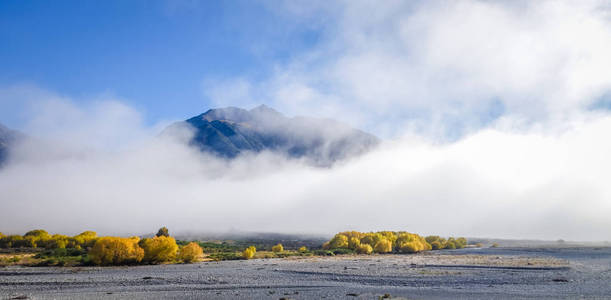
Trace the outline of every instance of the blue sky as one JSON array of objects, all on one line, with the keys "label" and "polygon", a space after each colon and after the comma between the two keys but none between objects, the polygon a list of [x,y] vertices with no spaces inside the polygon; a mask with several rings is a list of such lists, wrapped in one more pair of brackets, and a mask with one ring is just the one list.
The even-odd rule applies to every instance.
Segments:
[{"label": "blue sky", "polygon": [[[1,1],[0,6],[0,42],[0,87],[26,83],[80,100],[105,94],[120,98],[142,111],[150,123],[162,119],[181,119],[202,111],[211,106],[203,90],[203,82],[209,78],[219,79],[246,76],[253,78],[266,77],[273,64],[288,59],[294,53],[310,47],[316,42],[317,32],[311,28],[293,28],[287,31],[290,22],[256,1],[11,1]],[[4,123],[18,126],[18,122],[6,111],[1,114]]]},{"label": "blue sky", "polygon": [[607,107],[611,86],[609,78],[611,42],[610,10],[603,0],[580,3],[547,1],[533,2],[464,0],[455,2],[433,1],[206,1],[177,0],[168,1],[1,1],[0,9],[0,122],[18,129],[28,122],[28,110],[22,108],[24,89],[7,91],[20,86],[62,96],[77,106],[86,106],[95,99],[114,99],[132,107],[142,115],[147,125],[188,118],[212,107],[233,106],[248,108],[264,103],[286,114],[333,118],[385,138],[394,138],[414,133],[436,139],[453,141],[508,119],[527,126],[562,119],[574,114]]}]

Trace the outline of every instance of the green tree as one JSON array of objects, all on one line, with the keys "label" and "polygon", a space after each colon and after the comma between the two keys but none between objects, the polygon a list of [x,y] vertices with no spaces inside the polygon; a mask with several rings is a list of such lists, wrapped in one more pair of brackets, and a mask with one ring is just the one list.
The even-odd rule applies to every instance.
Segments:
[{"label": "green tree", "polygon": [[1,239],[0,240],[0,247],[3,248],[14,248],[21,247],[23,239],[23,237],[19,235],[8,235],[10,236],[6,236]]},{"label": "green tree", "polygon": [[156,236],[159,237],[163,236],[167,237],[171,236],[169,235],[169,231],[165,226],[161,228],[160,228],[157,233]]}]

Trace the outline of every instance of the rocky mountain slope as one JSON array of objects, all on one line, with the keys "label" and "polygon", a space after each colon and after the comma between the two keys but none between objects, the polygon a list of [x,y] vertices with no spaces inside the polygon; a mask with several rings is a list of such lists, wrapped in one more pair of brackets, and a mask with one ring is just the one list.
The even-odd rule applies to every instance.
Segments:
[{"label": "rocky mountain slope", "polygon": [[339,160],[364,153],[370,150],[379,143],[379,139],[372,135],[333,120],[302,117],[296,117],[290,118],[266,106],[262,105],[250,110],[233,107],[211,109],[204,113],[181,122],[175,123],[168,127],[164,132],[166,134],[186,125],[194,130],[194,134],[189,143],[202,151],[211,153],[224,158],[234,158],[244,153],[257,153],[263,151],[270,151],[280,153],[292,158],[303,158],[317,165],[330,165]]},{"label": "rocky mountain slope", "polygon": [[8,157],[10,145],[16,141],[20,137],[19,133],[4,126],[4,125],[0,124],[0,167],[5,162]]}]

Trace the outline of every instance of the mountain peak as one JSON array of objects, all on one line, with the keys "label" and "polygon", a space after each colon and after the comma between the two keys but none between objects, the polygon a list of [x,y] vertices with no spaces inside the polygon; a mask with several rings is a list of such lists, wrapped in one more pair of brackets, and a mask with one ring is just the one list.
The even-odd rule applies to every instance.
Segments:
[{"label": "mountain peak", "polygon": [[255,113],[267,113],[280,114],[279,112],[268,106],[264,104],[261,104],[251,109],[250,112]]},{"label": "mountain peak", "polygon": [[223,108],[210,109],[206,112],[199,116],[203,119],[208,121],[221,120],[230,120],[238,122],[245,120],[249,118],[249,112],[243,109],[235,107],[227,107]]},{"label": "mountain peak", "polygon": [[289,118],[277,111],[263,104],[249,110],[236,107],[229,107],[213,109],[175,125],[189,124],[194,130],[194,136],[189,143],[204,152],[227,158],[234,158],[243,153],[267,151],[279,153],[292,158],[303,158],[317,165],[327,166],[341,159],[364,153],[379,143],[379,138],[335,121],[327,119],[305,118]]}]

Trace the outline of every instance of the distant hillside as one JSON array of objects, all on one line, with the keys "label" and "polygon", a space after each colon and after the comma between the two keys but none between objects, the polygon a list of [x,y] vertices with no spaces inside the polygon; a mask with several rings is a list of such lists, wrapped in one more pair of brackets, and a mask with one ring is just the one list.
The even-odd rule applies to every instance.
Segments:
[{"label": "distant hillside", "polygon": [[0,124],[0,166],[2,166],[5,162],[8,157],[9,153],[9,149],[10,145],[16,141],[21,135],[18,131],[11,130],[4,126],[5,125]]},{"label": "distant hillside", "polygon": [[267,150],[284,154],[292,158],[304,158],[317,165],[329,165],[338,160],[365,153],[379,143],[379,139],[372,135],[333,120],[302,117],[289,118],[266,106],[262,105],[250,110],[232,107],[213,109],[184,121],[173,124],[166,129],[165,134],[184,125],[190,126],[195,130],[194,135],[190,143],[202,151],[212,153],[218,156],[231,159],[248,152],[255,153]]}]

